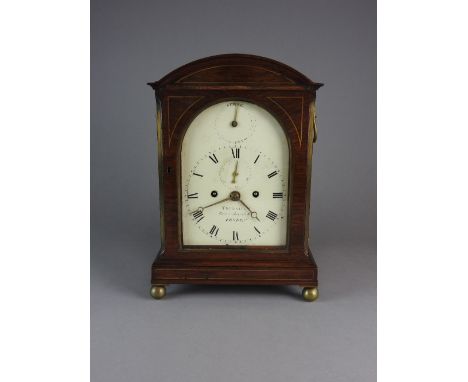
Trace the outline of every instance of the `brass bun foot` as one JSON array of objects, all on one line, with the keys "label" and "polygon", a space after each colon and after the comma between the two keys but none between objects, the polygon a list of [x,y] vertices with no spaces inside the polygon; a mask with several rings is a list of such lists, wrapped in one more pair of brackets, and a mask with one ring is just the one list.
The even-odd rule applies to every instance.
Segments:
[{"label": "brass bun foot", "polygon": [[318,288],[316,287],[306,287],[304,288],[303,289],[302,294],[305,301],[313,302],[313,301],[317,300],[317,299],[319,296]]},{"label": "brass bun foot", "polygon": [[151,296],[155,299],[162,299],[166,294],[166,290],[165,286],[159,285],[153,285],[150,290],[150,292]]}]

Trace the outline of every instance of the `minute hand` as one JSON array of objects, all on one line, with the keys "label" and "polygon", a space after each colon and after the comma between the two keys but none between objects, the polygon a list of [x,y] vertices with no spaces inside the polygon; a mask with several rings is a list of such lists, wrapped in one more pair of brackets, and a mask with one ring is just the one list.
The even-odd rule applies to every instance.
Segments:
[{"label": "minute hand", "polygon": [[260,221],[258,217],[256,212],[251,210],[240,198],[239,201],[239,202],[249,211],[252,218],[256,218],[259,222]]},{"label": "minute hand", "polygon": [[230,200],[230,197],[228,197],[226,198],[216,202],[203,207],[198,207],[196,211],[202,211],[207,208],[221,203],[226,201]]}]

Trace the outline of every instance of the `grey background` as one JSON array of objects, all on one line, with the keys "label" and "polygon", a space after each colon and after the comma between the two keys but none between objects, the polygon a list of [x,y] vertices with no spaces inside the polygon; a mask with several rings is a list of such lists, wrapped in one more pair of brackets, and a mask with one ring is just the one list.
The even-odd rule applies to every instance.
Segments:
[{"label": "grey background", "polygon": [[[376,16],[375,1],[140,1],[94,0],[91,4],[92,39],[91,44],[91,189],[92,205],[91,292],[91,376],[93,382],[110,381],[166,382],[201,381],[374,381],[376,377]],[[217,287],[169,286],[166,300],[154,301],[149,296],[150,266],[160,245],[154,95],[145,82],[157,80],[176,67],[199,58],[220,53],[251,53],[276,59],[297,69],[312,79],[326,84],[318,93],[318,139],[313,159],[311,247],[319,267],[320,299],[313,304],[302,302],[299,287]]]}]

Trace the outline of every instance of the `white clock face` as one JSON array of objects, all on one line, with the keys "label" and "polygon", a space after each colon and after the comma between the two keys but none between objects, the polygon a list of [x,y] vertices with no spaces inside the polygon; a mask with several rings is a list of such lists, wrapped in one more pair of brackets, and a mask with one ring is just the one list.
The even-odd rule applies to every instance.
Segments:
[{"label": "white clock face", "polygon": [[278,122],[270,113],[254,104],[240,101],[230,101],[216,104],[204,110],[196,117],[188,128],[182,144],[181,159],[182,213],[183,245],[271,246],[286,246],[288,209],[289,159],[289,149],[285,134]]}]

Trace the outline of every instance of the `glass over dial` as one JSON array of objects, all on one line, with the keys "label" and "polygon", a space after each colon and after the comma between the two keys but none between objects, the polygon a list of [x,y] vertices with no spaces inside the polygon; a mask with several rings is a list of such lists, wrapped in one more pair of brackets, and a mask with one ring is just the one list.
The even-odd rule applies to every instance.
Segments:
[{"label": "glass over dial", "polygon": [[216,104],[207,108],[196,117],[187,129],[182,145],[181,157],[182,239],[184,245],[271,246],[286,246],[288,210],[289,160],[289,148],[284,131],[275,118],[263,108],[251,103],[239,101],[229,101]]}]

